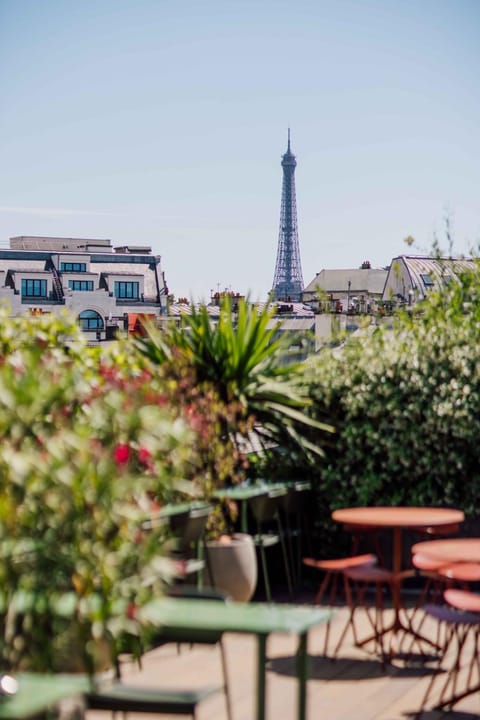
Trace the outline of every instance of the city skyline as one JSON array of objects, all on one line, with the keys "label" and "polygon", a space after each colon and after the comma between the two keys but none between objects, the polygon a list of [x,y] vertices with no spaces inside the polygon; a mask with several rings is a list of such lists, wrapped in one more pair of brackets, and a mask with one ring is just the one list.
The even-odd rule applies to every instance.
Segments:
[{"label": "city skyline", "polygon": [[407,0],[401,4],[388,0],[317,0],[245,2],[148,0],[71,3],[61,0],[0,0],[0,247],[7,247],[10,236],[27,235],[109,238],[114,245],[147,244],[161,257],[169,289],[177,297],[208,298],[212,290],[228,288],[264,300],[272,286],[278,238],[282,168],[288,126],[297,162],[296,185],[299,242],[305,286],[324,268],[359,267],[366,259],[375,267],[384,267],[397,255],[411,252],[403,238],[414,236],[416,252],[429,252],[436,234],[444,246],[444,216],[451,217],[456,253],[466,253],[480,241],[479,171],[480,139],[480,99],[478,95],[480,5],[474,0]]}]

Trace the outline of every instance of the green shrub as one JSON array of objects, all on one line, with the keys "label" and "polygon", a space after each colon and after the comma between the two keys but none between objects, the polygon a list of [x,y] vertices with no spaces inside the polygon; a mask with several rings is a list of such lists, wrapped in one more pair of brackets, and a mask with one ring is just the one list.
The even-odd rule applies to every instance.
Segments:
[{"label": "green shrub", "polygon": [[327,517],[334,507],[369,504],[442,505],[460,507],[470,514],[477,512],[480,489],[480,469],[478,457],[478,440],[480,433],[480,274],[475,272],[466,274],[441,292],[434,294],[412,314],[404,313],[396,318],[393,329],[378,329],[357,339],[348,339],[342,349],[327,349],[309,363],[306,374],[316,415],[329,417],[337,431],[326,451],[325,461],[316,465],[316,479],[322,503],[328,498],[324,511]]}]

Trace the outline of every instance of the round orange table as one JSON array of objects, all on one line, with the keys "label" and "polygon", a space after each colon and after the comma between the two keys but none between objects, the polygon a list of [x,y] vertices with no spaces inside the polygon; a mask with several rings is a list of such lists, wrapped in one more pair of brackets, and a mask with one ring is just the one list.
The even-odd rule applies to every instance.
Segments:
[{"label": "round orange table", "polygon": [[[401,629],[410,634],[414,632],[410,625],[402,623],[400,613],[402,608],[401,601],[401,584],[403,579],[408,573],[402,567],[402,533],[403,529],[438,527],[464,522],[464,511],[453,509],[432,507],[378,506],[339,509],[332,512],[332,519],[337,522],[352,527],[365,527],[381,529],[390,528],[393,534],[392,569],[394,579],[392,591],[393,595],[394,619],[392,625],[384,630],[386,632],[391,630],[395,632]],[[451,540],[439,540],[426,543],[418,543],[415,547],[422,545],[444,542],[455,542]]]},{"label": "round orange table", "polygon": [[480,563],[480,538],[477,537],[473,538],[457,538],[433,540],[416,543],[412,548],[412,553],[420,553],[430,559],[442,562],[445,561],[445,564],[452,563],[468,562],[473,563]]}]

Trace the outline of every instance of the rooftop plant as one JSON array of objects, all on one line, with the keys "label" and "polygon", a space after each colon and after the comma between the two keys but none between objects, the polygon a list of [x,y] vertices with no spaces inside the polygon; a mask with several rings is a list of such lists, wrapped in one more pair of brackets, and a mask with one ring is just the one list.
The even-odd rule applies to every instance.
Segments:
[{"label": "rooftop plant", "polygon": [[[181,368],[187,366],[194,371],[196,385],[212,387],[222,403],[236,403],[239,418],[246,417],[254,420],[257,437],[269,446],[273,444],[288,445],[293,442],[306,451],[321,453],[320,446],[310,444],[301,429],[312,427],[328,432],[332,429],[329,425],[312,420],[307,411],[311,401],[305,389],[299,364],[286,363],[286,347],[278,328],[280,323],[274,323],[271,310],[266,305],[262,309],[240,298],[234,313],[227,296],[221,306],[218,321],[213,321],[206,306],[192,307],[190,313],[182,316],[180,327],[173,322],[162,332],[148,325],[146,337],[137,339],[137,348],[158,366],[170,365],[174,372],[178,362]],[[224,430],[236,435],[237,429],[231,421]]]},{"label": "rooftop plant", "polygon": [[[160,330],[147,324],[145,336],[136,340],[136,347],[161,376],[176,380],[187,398],[195,398],[195,411],[209,426],[209,444],[203,446],[203,457],[206,461],[205,475],[197,484],[197,491],[207,500],[216,488],[237,482],[262,472],[276,473],[270,479],[279,478],[279,465],[258,464],[258,456],[251,452],[251,441],[264,450],[259,457],[268,458],[274,448],[280,447],[286,452],[317,455],[322,453],[321,443],[312,441],[306,432],[314,430],[318,436],[332,429],[328,424],[312,419],[307,411],[311,401],[304,385],[299,365],[285,362],[286,349],[267,306],[261,309],[243,299],[239,299],[234,313],[227,296],[221,306],[218,321],[213,321],[206,306],[191,307],[189,314],[183,315],[179,326],[173,322]],[[215,399],[214,423],[212,413],[205,415],[203,406],[208,399]]]}]

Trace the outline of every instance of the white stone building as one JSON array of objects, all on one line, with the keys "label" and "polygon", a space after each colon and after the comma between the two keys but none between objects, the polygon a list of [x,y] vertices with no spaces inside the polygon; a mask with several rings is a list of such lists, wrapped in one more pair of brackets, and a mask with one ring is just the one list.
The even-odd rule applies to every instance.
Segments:
[{"label": "white stone building", "polygon": [[118,331],[132,331],[140,315],[155,317],[167,314],[167,290],[160,256],[152,254],[150,246],[132,246],[112,247],[111,240],[54,237],[19,236],[10,239],[10,249],[0,249],[0,303],[7,307],[13,316],[25,314],[58,313],[65,308],[76,316],[81,327],[93,341],[112,339]]},{"label": "white stone building", "polygon": [[361,268],[343,269],[322,269],[305,288],[302,295],[303,302],[309,304],[315,311],[345,313],[349,312],[362,314],[372,312],[382,297],[388,272],[386,268],[371,268],[369,262],[365,262]]}]

